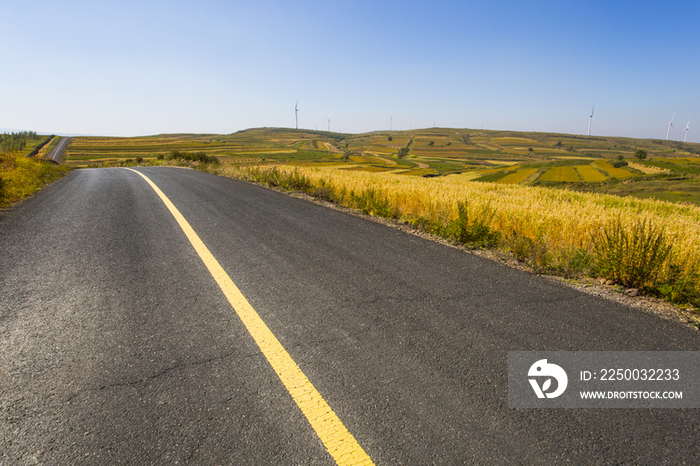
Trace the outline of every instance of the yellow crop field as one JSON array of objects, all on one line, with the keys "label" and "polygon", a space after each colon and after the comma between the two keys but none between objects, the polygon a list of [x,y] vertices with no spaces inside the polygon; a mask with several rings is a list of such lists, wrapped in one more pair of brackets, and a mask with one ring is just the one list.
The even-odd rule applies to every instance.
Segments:
[{"label": "yellow crop field", "polygon": [[537,169],[522,169],[514,173],[510,174],[503,178],[497,181],[497,183],[506,184],[517,184],[522,182],[537,171]]},{"label": "yellow crop field", "polygon": [[528,145],[542,145],[538,141],[527,138],[509,137],[499,137],[490,139],[495,143],[501,145],[519,145],[523,144]]},{"label": "yellow crop field", "polygon": [[598,182],[608,180],[607,176],[593,166],[591,165],[580,165],[575,167],[582,179],[587,182]]},{"label": "yellow crop field", "polygon": [[577,182],[581,181],[581,179],[576,171],[573,167],[567,166],[561,167],[555,167],[551,168],[544,173],[538,179],[544,181],[567,182]]},{"label": "yellow crop field", "polygon": [[628,171],[620,168],[616,168],[611,165],[606,161],[597,161],[593,164],[607,173],[613,178],[621,179],[628,178],[634,176]]}]

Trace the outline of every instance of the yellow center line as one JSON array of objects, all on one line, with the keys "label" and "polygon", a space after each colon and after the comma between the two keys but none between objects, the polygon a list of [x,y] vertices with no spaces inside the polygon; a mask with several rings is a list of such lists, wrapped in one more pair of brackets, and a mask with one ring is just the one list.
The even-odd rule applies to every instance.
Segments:
[{"label": "yellow center line", "polygon": [[158,187],[150,179],[140,172],[126,168],[141,176],[150,185],[172,214],[247,329],[311,425],[330,454],[339,465],[370,465],[374,464],[370,458],[308,379],[267,326],[179,211]]}]

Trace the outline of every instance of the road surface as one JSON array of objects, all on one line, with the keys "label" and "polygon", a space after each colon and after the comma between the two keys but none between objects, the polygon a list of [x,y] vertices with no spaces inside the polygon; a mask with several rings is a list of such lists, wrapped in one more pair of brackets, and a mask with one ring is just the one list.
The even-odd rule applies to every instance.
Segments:
[{"label": "road surface", "polygon": [[56,162],[56,163],[60,163],[61,158],[63,153],[65,149],[68,145],[71,139],[70,137],[62,137],[57,144],[48,155],[47,158]]},{"label": "road surface", "polygon": [[188,225],[367,456],[376,464],[694,464],[700,462],[700,413],[691,409],[510,409],[507,402],[507,352],[537,350],[700,350],[698,333],[676,324],[505,266],[350,215],[243,182],[179,168],[80,169],[0,215],[0,464],[334,464],[335,460],[254,337],[212,275],[209,266],[145,175]]}]

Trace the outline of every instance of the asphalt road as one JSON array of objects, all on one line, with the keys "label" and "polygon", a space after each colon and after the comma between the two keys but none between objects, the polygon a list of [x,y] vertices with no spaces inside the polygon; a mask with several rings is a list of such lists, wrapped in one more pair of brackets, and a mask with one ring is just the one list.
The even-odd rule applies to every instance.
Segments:
[{"label": "asphalt road", "polygon": [[[250,184],[178,168],[140,168],[172,202],[375,464],[698,464],[700,460],[700,412],[692,409],[510,409],[507,402],[507,351],[536,350],[700,350],[699,333],[676,324],[382,225]],[[143,178],[128,169],[79,169],[0,216],[0,464],[334,464],[332,459],[166,207]]]},{"label": "asphalt road", "polygon": [[70,141],[71,137],[62,137],[59,141],[49,154],[47,158],[56,162],[60,162],[63,153],[65,149],[68,145]]}]

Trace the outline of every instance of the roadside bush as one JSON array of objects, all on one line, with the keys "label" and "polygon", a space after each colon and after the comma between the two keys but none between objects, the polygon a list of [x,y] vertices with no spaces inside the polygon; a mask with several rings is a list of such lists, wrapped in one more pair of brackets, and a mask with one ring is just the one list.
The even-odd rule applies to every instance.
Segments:
[{"label": "roadside bush", "polygon": [[311,195],[317,198],[327,201],[335,201],[335,192],[331,183],[324,179],[320,179],[312,190]]},{"label": "roadside bush", "polygon": [[664,230],[653,225],[650,220],[637,220],[631,228],[624,225],[618,216],[593,235],[593,241],[598,272],[600,276],[627,287],[638,288],[648,284],[653,286],[659,273],[670,254],[671,246],[666,240]]},{"label": "roadside bush", "polygon": [[515,259],[521,262],[526,262],[531,256],[533,252],[535,242],[530,238],[518,232],[517,230],[513,229],[510,234],[508,234],[505,241],[505,245],[509,248]]},{"label": "roadside bush", "polygon": [[464,201],[457,204],[458,210],[458,214],[457,218],[449,223],[446,228],[446,236],[458,242],[466,245],[472,248],[483,248],[494,247],[500,242],[501,234],[491,229],[489,225],[496,212],[487,204],[482,207],[479,215],[475,215],[470,218],[468,202]]},{"label": "roadside bush", "polygon": [[572,246],[566,246],[559,249],[556,256],[553,260],[553,264],[550,271],[565,278],[578,278],[594,274],[595,270],[595,257],[588,249]]},{"label": "roadside bush", "polygon": [[363,191],[358,195],[351,193],[351,203],[352,207],[360,209],[362,213],[387,218],[398,218],[398,213],[392,207],[389,201],[381,189],[373,186],[370,186]]}]

